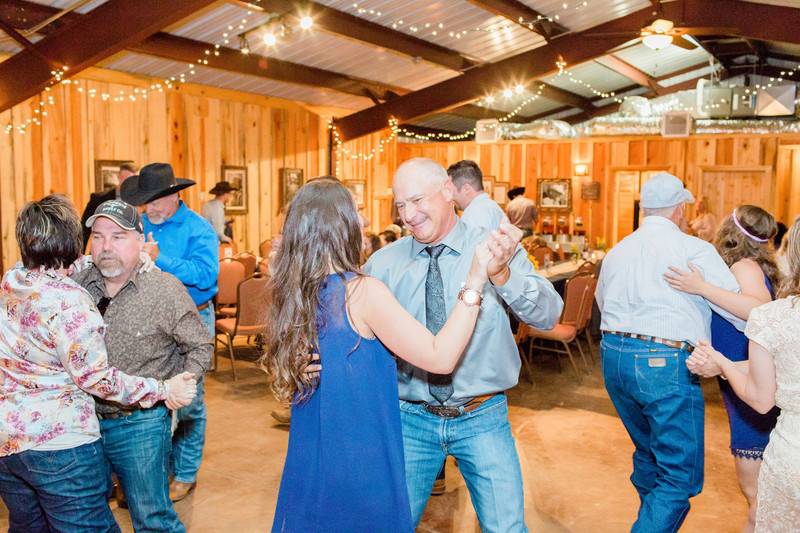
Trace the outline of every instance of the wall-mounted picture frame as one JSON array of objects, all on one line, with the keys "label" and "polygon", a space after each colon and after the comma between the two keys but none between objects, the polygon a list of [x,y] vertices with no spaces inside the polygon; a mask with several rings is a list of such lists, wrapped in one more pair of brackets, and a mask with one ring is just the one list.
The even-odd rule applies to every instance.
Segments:
[{"label": "wall-mounted picture frame", "polygon": [[508,202],[508,198],[507,194],[510,189],[510,182],[495,181],[493,187],[491,196],[494,201],[501,206],[506,204]]},{"label": "wall-mounted picture frame", "polygon": [[344,186],[353,194],[357,207],[360,209],[366,206],[366,180],[344,180]]},{"label": "wall-mounted picture frame", "polygon": [[599,181],[589,181],[591,182],[581,184],[581,199],[586,200],[599,200],[600,198],[601,185]]},{"label": "wall-mounted picture frame", "polygon": [[102,192],[118,186],[119,182],[119,174],[121,165],[126,164],[133,164],[133,160],[95,160],[95,192]]},{"label": "wall-mounted picture frame", "polygon": [[285,207],[289,204],[296,193],[302,186],[304,182],[303,173],[303,169],[293,168],[280,168],[280,175],[281,205]]},{"label": "wall-mounted picture frame", "polygon": [[225,208],[226,213],[233,214],[243,214],[247,213],[247,167],[223,165],[221,172],[221,180],[226,181],[239,190],[233,191],[232,196]]},{"label": "wall-mounted picture frame", "polygon": [[483,175],[483,190],[491,197],[493,197],[494,180],[494,176],[489,176]]},{"label": "wall-mounted picture frame", "polygon": [[571,181],[568,179],[544,179],[538,181],[538,201],[540,209],[547,210],[567,210],[571,209]]}]

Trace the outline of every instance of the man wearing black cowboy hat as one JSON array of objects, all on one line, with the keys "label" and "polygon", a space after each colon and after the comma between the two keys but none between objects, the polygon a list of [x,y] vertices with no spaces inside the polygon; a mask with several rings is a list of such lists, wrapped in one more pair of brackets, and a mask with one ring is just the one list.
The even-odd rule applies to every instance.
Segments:
[{"label": "man wearing black cowboy hat", "polygon": [[[179,198],[179,190],[195,185],[194,181],[175,177],[172,167],[164,163],[153,163],[143,167],[138,175],[128,178],[121,186],[121,198],[134,206],[144,206],[143,224],[147,239],[144,249],[160,269],[177,277],[186,287],[211,335],[215,330],[212,299],[217,291],[218,265],[218,241],[215,231],[207,221],[187,207]],[[173,436],[172,467],[174,477],[170,487],[170,497],[174,502],[185,498],[196,485],[196,476],[200,466],[205,438],[206,412],[203,381],[198,379],[197,394],[192,404],[177,411],[178,426]]]},{"label": "man wearing black cowboy hat", "polygon": [[220,243],[229,243],[233,240],[225,234],[225,205],[232,197],[234,192],[240,190],[226,181],[220,181],[208,192],[215,197],[203,206],[202,216],[213,226]]}]

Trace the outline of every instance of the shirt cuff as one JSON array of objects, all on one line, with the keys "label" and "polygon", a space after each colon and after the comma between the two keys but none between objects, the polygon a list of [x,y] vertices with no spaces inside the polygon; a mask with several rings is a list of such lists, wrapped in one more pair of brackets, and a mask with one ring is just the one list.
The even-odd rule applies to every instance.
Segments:
[{"label": "shirt cuff", "polygon": [[168,272],[172,266],[173,262],[172,258],[159,252],[159,255],[155,262],[156,266],[163,271]]},{"label": "shirt cuff", "polygon": [[515,271],[515,269],[509,267],[509,277],[505,284],[501,286],[494,286],[495,290],[503,299],[506,303],[510,305],[520,297],[524,293],[526,280],[524,275]]}]

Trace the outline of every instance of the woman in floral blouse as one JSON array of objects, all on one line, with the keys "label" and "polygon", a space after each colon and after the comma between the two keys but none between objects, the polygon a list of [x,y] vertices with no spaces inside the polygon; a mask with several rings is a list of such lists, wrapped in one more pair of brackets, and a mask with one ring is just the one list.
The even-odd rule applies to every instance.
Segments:
[{"label": "woman in floral blouse", "polygon": [[73,263],[82,249],[80,221],[73,206],[65,196],[52,195],[26,205],[17,217],[16,236],[23,261],[7,272],[0,283],[0,493],[10,512],[10,532],[47,531],[120,531],[107,504],[109,471],[101,446],[99,430],[92,395],[127,405],[138,404],[146,408],[164,400],[172,408],[189,404],[195,393],[195,384],[191,374],[181,374],[165,382],[127,375],[109,366],[104,342],[105,324],[87,292],[67,277],[67,267]]}]

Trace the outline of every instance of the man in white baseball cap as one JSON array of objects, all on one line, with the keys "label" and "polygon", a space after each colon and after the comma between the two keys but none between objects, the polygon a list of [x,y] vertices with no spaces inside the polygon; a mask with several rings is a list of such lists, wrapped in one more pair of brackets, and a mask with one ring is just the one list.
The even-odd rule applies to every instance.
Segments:
[{"label": "man in white baseball cap", "polygon": [[711,308],[739,329],[744,330],[744,322],[700,297],[672,289],[662,277],[671,265],[687,270],[689,262],[700,269],[708,282],[729,291],[739,292],[739,286],[727,266],[711,244],[680,231],[685,224],[685,205],[695,199],[676,176],[660,172],[643,185],[640,198],[643,220],[640,227],[610,250],[603,262],[595,297],[602,314],[603,339],[601,345],[605,386],[634,445],[632,482],[640,497],[638,518],[632,528],[633,532],[678,531],[690,508],[689,499],[701,492],[703,481],[704,407],[699,378],[687,369],[686,360],[698,341],[710,339]]}]

